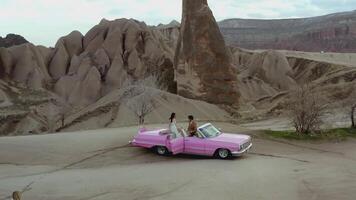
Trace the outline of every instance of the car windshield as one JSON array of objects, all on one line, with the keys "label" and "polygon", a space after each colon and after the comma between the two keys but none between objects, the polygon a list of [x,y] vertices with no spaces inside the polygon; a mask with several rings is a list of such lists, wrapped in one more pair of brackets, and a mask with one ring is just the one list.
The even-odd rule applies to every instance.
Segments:
[{"label": "car windshield", "polygon": [[218,137],[216,136],[220,135],[220,131],[212,125],[211,124],[206,126],[205,126],[201,128],[199,128],[199,131],[207,138]]}]

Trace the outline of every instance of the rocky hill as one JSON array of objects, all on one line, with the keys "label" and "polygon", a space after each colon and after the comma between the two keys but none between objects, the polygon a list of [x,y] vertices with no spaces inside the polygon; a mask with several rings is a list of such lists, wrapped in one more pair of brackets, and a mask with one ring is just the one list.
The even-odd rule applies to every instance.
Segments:
[{"label": "rocky hill", "polygon": [[[174,51],[165,42],[161,32],[148,26],[144,23],[131,19],[120,19],[109,21],[104,19],[83,36],[79,31],[74,31],[68,35],[60,38],[54,48],[48,48],[28,43],[7,48],[0,48],[0,78],[2,82],[0,86],[0,108],[3,114],[0,118],[2,122],[10,119],[12,126],[24,120],[38,121],[38,114],[48,119],[53,114],[57,119],[60,112],[66,111],[69,117],[95,103],[100,99],[117,90],[121,89],[125,83],[143,79],[149,76],[157,77],[159,85],[174,93],[175,87],[173,63]],[[48,97],[41,99],[44,101],[33,101],[27,100],[26,90],[39,92],[29,92]],[[17,111],[13,115],[8,115],[9,110]],[[47,111],[51,106],[54,111]],[[12,119],[15,119],[16,123],[12,123]],[[6,131],[6,127],[2,128]]]},{"label": "rocky hill", "polygon": [[84,106],[94,102],[101,97],[113,90],[120,88],[125,80],[130,79],[140,79],[152,74],[157,75],[162,83],[169,88],[173,82],[173,65],[171,52],[165,50],[170,47],[167,47],[160,41],[160,32],[154,30],[150,28],[143,23],[133,20],[119,19],[112,21],[102,20],[98,25],[93,28],[84,36],[79,31],[74,31],[68,35],[60,38],[54,48],[47,48],[33,45],[29,43],[8,48],[1,48],[0,51],[1,60],[0,71],[2,71],[1,78],[13,81],[26,87],[34,89],[47,89],[52,90],[57,94],[64,98],[73,106]]},{"label": "rocky hill", "polygon": [[[356,83],[356,65],[352,62],[356,58],[356,54],[348,54],[348,57],[353,57],[347,65],[345,55],[333,53],[327,54],[318,53],[296,52],[269,50],[263,51],[248,51],[232,47],[231,49],[234,59],[234,63],[237,67],[238,75],[238,83],[241,95],[241,108],[240,112],[248,115],[253,118],[257,118],[263,116],[268,116],[279,115],[285,113],[286,107],[285,101],[291,97],[292,91],[296,88],[305,84],[308,84],[314,88],[316,92],[325,98],[329,103],[329,109],[338,108],[343,106],[342,102],[350,96],[354,92],[354,86]],[[333,62],[328,60],[334,60]]]},{"label": "rocky hill", "polygon": [[278,49],[302,51],[315,52],[319,52],[323,51],[327,52],[356,52],[356,11],[339,13],[316,17],[307,18],[272,20],[238,19],[228,19],[220,22],[219,25],[227,43],[230,45],[248,49]]},{"label": "rocky hill", "polygon": [[355,54],[328,54],[270,50],[266,51],[252,51],[227,46],[206,0],[198,0],[194,1],[184,0],[182,27],[177,22],[153,27],[133,19],[120,19],[109,21],[104,19],[85,34],[75,31],[59,39],[54,48],[48,48],[27,43],[6,48],[0,46],[0,134],[24,134],[93,128],[112,127],[136,123],[134,113],[125,105],[132,99],[122,100],[129,95],[124,90],[133,82],[138,82],[150,77],[155,77],[154,100],[156,108],[148,117],[147,122],[165,122],[170,112],[176,112],[181,116],[192,113],[200,119],[211,120],[231,120],[231,114],[236,114],[236,107],[240,107],[239,114],[246,119],[256,119],[262,116],[282,115],[285,109],[284,103],[294,88],[309,82],[337,107],[343,99],[347,98],[356,82]]},{"label": "rocky hill", "polygon": [[13,34],[9,34],[4,38],[0,37],[0,47],[10,47],[16,45],[25,44],[23,43],[28,43],[28,41],[23,37],[19,35]]},{"label": "rocky hill", "polygon": [[[158,108],[163,108],[167,111],[166,115],[174,111],[171,106],[164,106],[170,101],[176,106],[185,101],[185,107],[198,114],[200,109],[198,105],[205,105],[205,104],[185,99],[186,95],[177,96],[178,102],[174,103],[176,98],[166,94],[166,92],[177,94],[178,87],[174,65],[175,50],[178,43],[178,36],[182,33],[176,28],[177,22],[167,26],[150,27],[143,22],[132,19],[119,19],[111,21],[103,19],[99,24],[95,26],[84,35],[76,30],[59,39],[54,48],[48,48],[41,46],[36,46],[30,43],[0,49],[0,134],[22,134],[58,131],[66,129],[104,114],[108,116],[100,118],[103,123],[93,123],[95,127],[102,127],[114,121],[125,107],[124,102],[119,99],[127,94],[120,91],[133,83],[154,76],[157,80],[155,87],[164,91],[156,93],[155,101]],[[213,94],[211,86],[196,87],[208,93],[210,98]],[[131,114],[125,113],[119,124],[132,124],[132,120],[124,120]],[[210,104],[206,104],[205,110],[220,110]],[[231,58],[227,57],[225,61],[227,69],[231,62]],[[220,34],[221,40],[223,40],[215,22],[215,34]],[[196,100],[207,100],[202,96],[196,96]],[[235,77],[232,73],[222,70],[222,73],[230,73],[230,76]],[[214,20],[211,12],[209,12],[210,20]],[[227,101],[218,100],[217,105]],[[210,116],[205,113],[206,119]],[[222,78],[219,82],[226,81]],[[238,90],[232,90],[234,94]],[[219,113],[225,113],[222,109]],[[233,98],[230,102],[236,101]],[[207,2],[203,5],[207,7]],[[204,77],[200,74],[199,78]]]}]

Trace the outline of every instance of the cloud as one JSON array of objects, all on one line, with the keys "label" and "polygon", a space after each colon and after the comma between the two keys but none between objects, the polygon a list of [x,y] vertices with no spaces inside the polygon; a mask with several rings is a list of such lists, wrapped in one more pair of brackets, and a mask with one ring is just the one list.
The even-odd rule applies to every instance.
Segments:
[{"label": "cloud", "polygon": [[[124,18],[134,18],[151,25],[155,25],[161,23],[168,23],[174,19],[179,21],[181,17],[181,0],[63,0],[59,1],[53,0],[0,0],[0,35],[4,36],[8,33],[16,33],[22,35],[35,44],[40,44],[53,47],[58,38],[69,33],[73,30],[79,30],[84,34],[103,18],[109,19]],[[308,17],[343,11],[356,9],[356,0],[300,0],[296,1],[282,0],[256,0],[252,1],[248,0],[208,0],[210,6],[217,20],[222,20],[228,18],[259,18],[263,19],[272,18]]]}]

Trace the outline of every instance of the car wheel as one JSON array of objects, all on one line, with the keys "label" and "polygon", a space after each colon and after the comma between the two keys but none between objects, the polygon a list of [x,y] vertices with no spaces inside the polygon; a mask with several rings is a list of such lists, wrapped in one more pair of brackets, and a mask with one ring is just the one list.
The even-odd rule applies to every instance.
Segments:
[{"label": "car wheel", "polygon": [[230,151],[227,149],[220,149],[218,150],[216,155],[221,159],[226,159],[230,157]]},{"label": "car wheel", "polygon": [[166,147],[162,146],[157,146],[155,149],[156,153],[159,155],[167,155],[168,153],[168,149]]}]

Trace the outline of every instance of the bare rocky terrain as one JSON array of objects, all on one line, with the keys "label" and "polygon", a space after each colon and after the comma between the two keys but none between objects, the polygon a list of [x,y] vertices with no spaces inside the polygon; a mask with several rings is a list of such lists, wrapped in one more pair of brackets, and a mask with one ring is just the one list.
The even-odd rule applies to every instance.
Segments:
[{"label": "bare rocky terrain", "polygon": [[286,19],[274,20],[240,19],[227,19],[219,22],[219,27],[223,34],[227,44],[249,49],[272,49],[315,52],[356,52],[356,11],[352,11],[350,12],[345,12],[309,18]]},{"label": "bare rocky terrain", "polygon": [[[355,53],[313,53],[282,50],[250,50],[226,45],[206,0],[193,1],[184,2],[182,25],[175,21],[166,25],[148,26],[143,22],[132,19],[103,20],[85,34],[75,31],[59,39],[54,49],[28,43],[0,49],[0,135],[38,134],[39,133],[123,126],[137,123],[137,119],[122,100],[128,83],[142,80],[148,77],[156,77],[158,87],[154,88],[156,109],[147,116],[146,123],[165,122],[170,112],[178,112],[182,115],[193,114],[200,120],[235,121],[248,121],[266,118],[283,117],[286,109],[285,103],[295,88],[307,83],[311,85],[327,99],[331,109],[339,109],[351,93],[356,80]],[[320,17],[318,23],[325,28],[329,23]],[[342,18],[351,14],[329,15],[332,20],[335,16]]]}]

